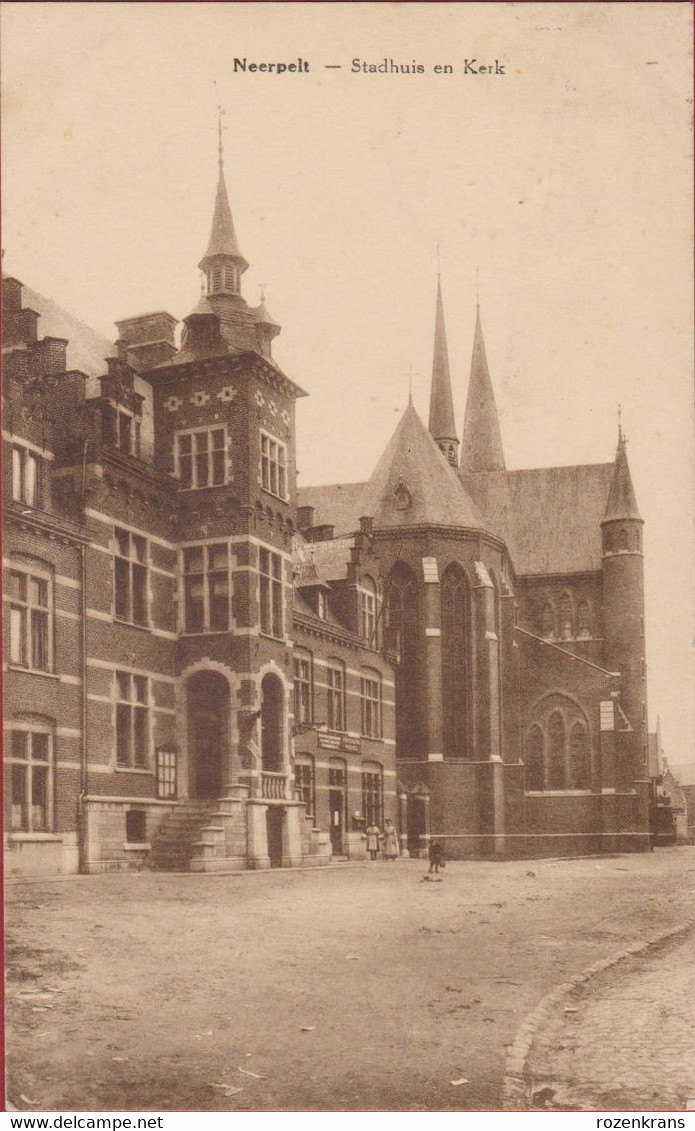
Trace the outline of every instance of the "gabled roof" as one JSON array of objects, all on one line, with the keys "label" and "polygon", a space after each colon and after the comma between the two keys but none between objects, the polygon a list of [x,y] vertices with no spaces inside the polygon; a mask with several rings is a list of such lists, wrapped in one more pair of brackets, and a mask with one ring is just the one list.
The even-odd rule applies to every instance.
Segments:
[{"label": "gabled roof", "polygon": [[429,432],[436,440],[444,439],[457,442],[458,438],[455,423],[444,313],[440,279],[438,277],[436,307],[434,344],[429,421]]},{"label": "gabled roof", "polygon": [[476,323],[469,384],[466,404],[461,457],[461,468],[468,472],[504,470],[505,462],[499,423],[493,388],[488,367],[480,317],[479,307],[476,316]]},{"label": "gabled roof", "polygon": [[293,549],[293,560],[297,585],[302,586],[319,585],[345,578],[354,542],[353,538],[340,538],[312,543],[305,541],[302,535],[295,535]]},{"label": "gabled roof", "polygon": [[483,523],[480,514],[455,472],[442,453],[410,402],[365,489],[360,501],[360,514],[373,516],[375,528],[424,526],[473,527],[482,529]]}]

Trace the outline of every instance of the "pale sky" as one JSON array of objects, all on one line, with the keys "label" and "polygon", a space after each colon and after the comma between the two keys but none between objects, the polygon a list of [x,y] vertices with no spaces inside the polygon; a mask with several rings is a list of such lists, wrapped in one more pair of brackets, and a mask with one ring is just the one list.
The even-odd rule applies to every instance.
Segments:
[{"label": "pale sky", "polygon": [[[457,4],[4,3],[2,7],[3,119],[3,238],[5,269],[112,339],[115,319],[161,308],[182,319],[196,303],[216,184],[216,83],[223,107],[226,177],[241,249],[250,263],[243,292],[254,305],[265,282],[268,308],[283,328],[274,353],[284,370],[312,395],[298,404],[299,484],[367,479],[405,406],[411,373],[415,405],[427,419],[438,242],[457,418],[462,423],[475,313],[476,271],[479,267],[482,320],[509,468],[612,460],[615,448],[618,403],[622,403],[632,473],[645,524],[650,728],[660,713],[666,753],[674,763],[693,759],[693,515],[691,9],[689,3]],[[233,73],[234,57],[260,62],[308,61],[308,74]],[[425,74],[352,73],[354,60],[425,66]],[[506,74],[462,74],[465,58],[503,66]],[[434,65],[452,64],[455,74],[434,74]]]}]

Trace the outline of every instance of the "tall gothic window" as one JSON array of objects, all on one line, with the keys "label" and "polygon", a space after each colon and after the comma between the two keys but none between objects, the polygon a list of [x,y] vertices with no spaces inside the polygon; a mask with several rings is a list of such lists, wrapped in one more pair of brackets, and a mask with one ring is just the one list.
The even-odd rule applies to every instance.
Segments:
[{"label": "tall gothic window", "polygon": [[553,608],[550,603],[546,603],[542,609],[541,622],[541,632],[543,637],[547,639],[552,638],[555,633],[555,618]]},{"label": "tall gothic window", "polygon": [[554,711],[550,717],[548,725],[549,751],[548,785],[549,789],[562,789],[566,788],[565,774],[566,752],[566,731],[565,724],[562,714],[558,711]]},{"label": "tall gothic window", "polygon": [[398,564],[390,573],[386,588],[386,613],[384,643],[387,649],[394,652],[400,658],[396,671],[396,747],[399,757],[415,757],[422,754],[422,738],[420,700],[421,693],[419,631],[419,594],[417,581],[412,571],[406,565]]},{"label": "tall gothic window", "polygon": [[574,789],[589,789],[591,782],[591,772],[589,738],[585,723],[578,721],[573,724],[570,734],[570,777],[569,788]]},{"label": "tall gothic window", "polygon": [[539,724],[533,724],[529,730],[527,738],[526,763],[526,790],[542,791],[545,787],[544,748],[544,734]]},{"label": "tall gothic window", "polygon": [[573,616],[572,601],[570,595],[566,593],[561,596],[559,604],[560,634],[562,639],[570,639],[573,635]]},{"label": "tall gothic window", "polygon": [[461,566],[453,562],[444,572],[441,581],[441,597],[442,613],[441,620],[443,728],[444,756],[450,758],[465,758],[469,751],[471,715],[471,658],[470,591],[466,576]]}]

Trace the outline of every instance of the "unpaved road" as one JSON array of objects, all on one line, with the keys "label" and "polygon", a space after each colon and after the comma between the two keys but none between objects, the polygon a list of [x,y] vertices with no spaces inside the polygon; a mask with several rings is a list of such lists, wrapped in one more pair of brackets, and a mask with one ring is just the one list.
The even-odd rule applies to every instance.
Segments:
[{"label": "unpaved road", "polygon": [[[20,1109],[72,1111],[207,1110],[485,1110],[499,1108],[506,1050],[523,1018],[551,988],[595,960],[692,917],[695,848],[675,848],[644,855],[582,860],[449,864],[441,884],[423,883],[421,861],[376,862],[311,871],[221,876],[138,874],[10,884],[6,890],[8,1095]],[[242,1089],[230,1096],[218,1084]]]}]

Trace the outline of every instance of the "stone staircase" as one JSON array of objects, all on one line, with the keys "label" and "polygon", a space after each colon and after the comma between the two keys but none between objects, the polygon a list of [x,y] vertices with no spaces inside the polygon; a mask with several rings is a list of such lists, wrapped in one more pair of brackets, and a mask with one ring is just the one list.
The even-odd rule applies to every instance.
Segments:
[{"label": "stone staircase", "polygon": [[215,828],[214,817],[219,807],[218,800],[184,800],[164,818],[153,840],[149,865],[156,870],[169,871],[190,871],[193,857],[199,855],[203,829]]}]

